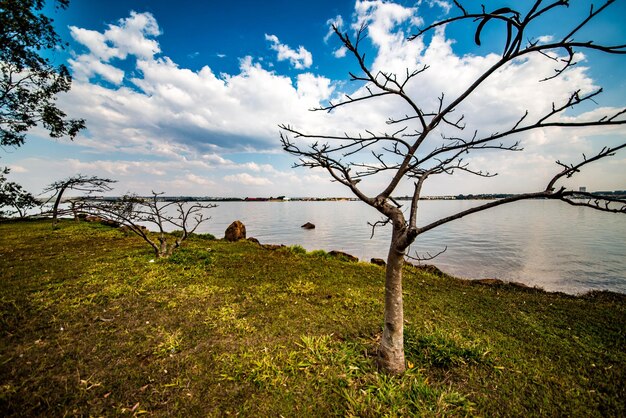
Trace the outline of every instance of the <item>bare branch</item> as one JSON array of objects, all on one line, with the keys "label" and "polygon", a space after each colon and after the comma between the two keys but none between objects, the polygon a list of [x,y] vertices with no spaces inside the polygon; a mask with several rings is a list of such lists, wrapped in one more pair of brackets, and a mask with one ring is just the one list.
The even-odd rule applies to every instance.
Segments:
[{"label": "bare branch", "polygon": [[547,191],[553,191],[557,182],[558,181],[563,178],[571,178],[574,174],[579,172],[582,167],[591,163],[607,157],[613,156],[617,151],[626,147],[626,143],[625,143],[618,146],[610,148],[611,147],[605,147],[596,155],[590,158],[586,158],[583,154],[583,161],[575,165],[565,165],[558,161],[556,163],[564,168],[562,171],[554,176],[549,182],[546,188]]},{"label": "bare branch", "polygon": [[565,36],[563,38],[562,42],[565,43],[569,40],[592,19],[600,13],[607,7],[616,0],[607,0],[604,4],[594,11],[593,3],[592,5],[591,3],[589,15],[577,26],[570,32]]},{"label": "bare branch", "polygon": [[405,256],[406,258],[420,262],[426,261],[430,261],[434,259],[440,255],[446,252],[448,247],[446,246],[445,245],[444,249],[432,255],[428,251],[425,256],[420,256],[416,251],[415,256],[411,256],[407,253]]},{"label": "bare branch", "polygon": [[64,193],[68,189],[82,192],[93,193],[101,193],[113,190],[111,184],[117,181],[107,178],[103,178],[96,176],[89,176],[78,174],[77,175],[52,183],[43,190],[41,194],[53,192],[44,205],[54,200],[52,215],[52,226],[56,229],[58,222],[58,212],[60,203]]},{"label": "bare branch", "polygon": [[609,196],[598,195],[591,193],[572,191],[564,191],[560,200],[561,200],[573,206],[587,207],[606,212],[615,213],[622,213],[626,214],[626,200]]},{"label": "bare branch", "polygon": [[386,226],[390,223],[390,218],[385,218],[387,219],[380,220],[373,223],[368,222],[368,224],[371,228],[371,232],[370,239],[372,239],[373,238],[375,234],[375,230],[377,227],[381,227]]},{"label": "bare branch", "polygon": [[453,3],[460,9],[464,16],[468,14],[466,10],[464,8],[457,0],[453,0]]},{"label": "bare branch", "polygon": [[[565,190],[565,188],[555,189],[556,182],[564,177],[568,178],[579,172],[582,167],[588,164],[614,155],[616,151],[621,149],[626,148],[626,143],[619,146],[611,148],[605,148],[592,158],[586,158],[581,162],[575,165],[566,165],[559,162],[556,163],[565,168],[553,177],[543,191],[531,193],[526,193],[490,202],[458,213],[438,220],[430,224],[416,229],[418,235],[434,228],[455,220],[460,219],[468,215],[496,207],[501,205],[524,200],[543,198],[548,199],[560,200],[572,205],[583,206],[607,212],[618,213],[626,213],[626,202],[620,199],[586,193]],[[581,196],[589,198],[586,202],[579,202],[572,200]],[[620,207],[612,207],[609,203],[616,203],[623,205]]]}]

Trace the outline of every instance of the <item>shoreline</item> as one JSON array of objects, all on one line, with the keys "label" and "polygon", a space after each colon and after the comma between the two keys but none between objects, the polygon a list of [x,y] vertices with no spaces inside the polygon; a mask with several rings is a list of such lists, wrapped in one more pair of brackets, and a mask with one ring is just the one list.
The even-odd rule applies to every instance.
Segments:
[{"label": "shoreline", "polygon": [[[560,290],[547,290],[540,286],[531,286],[518,279],[509,280],[505,279],[492,277],[472,278],[453,275],[442,270],[435,264],[415,264],[409,260],[405,260],[405,265],[418,270],[424,270],[440,276],[464,282],[474,283],[489,286],[507,286],[553,294],[559,294],[574,297],[584,297],[589,294],[598,292],[626,296],[626,292],[622,292],[609,289],[596,289],[590,288],[583,291],[575,292],[567,292]],[[52,219],[45,216],[32,216],[22,219],[0,219],[0,223],[23,222],[34,222]],[[292,245],[269,243],[262,243],[254,237],[247,237],[246,239],[255,242],[264,247],[269,249],[288,248],[302,245],[296,244]],[[309,250],[305,250],[309,253],[322,251],[326,253],[334,251],[355,259],[362,263],[371,264],[372,260],[362,259],[353,255],[340,250],[325,250],[318,248]],[[70,222],[74,218],[67,217],[63,217],[63,219]],[[216,237],[217,241],[224,239]],[[94,222],[84,220],[82,222]],[[386,257],[382,260],[386,263]],[[198,233],[199,236],[204,233]]]},{"label": "shoreline", "polygon": [[[490,278],[475,279],[459,277],[450,274],[443,271],[433,264],[415,264],[409,261],[405,260],[404,265],[407,268],[422,272],[428,273],[443,278],[457,281],[467,283],[471,285],[478,285],[497,288],[500,287],[515,288],[519,290],[557,295],[567,297],[588,299],[590,297],[597,295],[611,295],[626,302],[626,293],[619,292],[605,289],[589,289],[583,292],[577,293],[569,293],[561,291],[557,291],[547,290],[538,286],[531,286],[519,281]],[[317,252],[323,252],[327,254],[336,253],[330,257],[340,258],[344,258],[344,261],[376,265],[384,268],[386,264],[381,264],[380,261],[387,262],[385,260],[373,258],[369,261],[360,259],[357,257],[345,252],[336,250],[329,251],[318,249],[306,251],[305,255],[315,256],[313,254]],[[302,247],[297,245],[292,246],[288,246],[284,244],[278,244],[262,243],[254,237],[248,237],[240,241],[249,241],[271,251],[280,250],[290,251],[291,247]],[[225,241],[222,237],[215,240]]]}]

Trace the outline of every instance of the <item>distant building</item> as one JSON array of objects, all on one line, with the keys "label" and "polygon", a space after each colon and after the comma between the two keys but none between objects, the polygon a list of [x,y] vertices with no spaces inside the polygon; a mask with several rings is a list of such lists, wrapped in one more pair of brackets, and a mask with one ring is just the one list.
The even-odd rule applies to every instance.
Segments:
[{"label": "distant building", "polygon": [[587,190],[586,186],[580,186],[579,188],[579,192],[585,193]]}]

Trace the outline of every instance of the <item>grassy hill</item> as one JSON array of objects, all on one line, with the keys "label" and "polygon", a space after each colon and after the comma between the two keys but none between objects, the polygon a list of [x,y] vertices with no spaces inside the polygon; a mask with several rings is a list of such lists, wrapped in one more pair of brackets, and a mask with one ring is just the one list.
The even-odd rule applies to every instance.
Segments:
[{"label": "grassy hill", "polygon": [[626,296],[600,292],[576,297],[505,285],[487,286],[407,268],[405,272],[406,348],[409,371],[399,378],[377,373],[373,356],[381,330],[384,268],[334,259],[320,251],[306,254],[301,248],[268,249],[251,242],[228,243],[197,236],[168,260],[154,260],[149,248],[134,236],[96,224],[65,222],[54,232],[46,221],[0,223],[0,416],[50,415],[249,416],[626,416]]}]

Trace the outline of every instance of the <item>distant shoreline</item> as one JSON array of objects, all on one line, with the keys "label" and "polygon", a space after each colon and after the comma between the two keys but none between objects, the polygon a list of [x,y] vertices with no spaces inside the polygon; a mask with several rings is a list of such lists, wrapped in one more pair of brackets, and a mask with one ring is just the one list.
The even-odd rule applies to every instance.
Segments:
[{"label": "distant shoreline", "polygon": [[[201,196],[159,196],[157,200],[166,202],[187,201],[220,202],[263,202],[318,201],[322,202],[329,201],[361,201],[355,197],[287,197],[283,196],[273,197],[223,197]],[[516,196],[517,194],[461,194],[457,195],[435,196],[422,196],[419,200],[493,200],[507,198]],[[599,196],[609,196],[613,198],[626,199],[626,190],[618,190],[616,191],[599,191],[593,193]],[[115,201],[121,199],[121,196],[93,196],[82,198],[85,200],[96,200]],[[410,196],[401,196],[392,198],[397,201],[407,201],[413,198]],[[67,201],[75,200],[77,197],[68,197],[62,200]],[[581,197],[581,199],[586,199],[586,197]],[[144,198],[153,198],[147,196]]]}]

